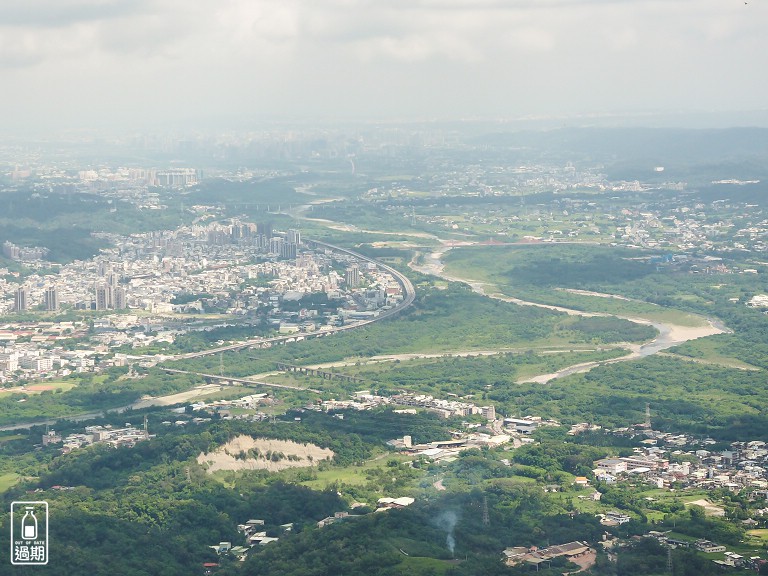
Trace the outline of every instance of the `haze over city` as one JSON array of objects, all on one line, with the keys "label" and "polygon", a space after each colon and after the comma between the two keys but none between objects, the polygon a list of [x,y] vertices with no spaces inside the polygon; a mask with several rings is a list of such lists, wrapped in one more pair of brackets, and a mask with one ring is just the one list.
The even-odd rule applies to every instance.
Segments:
[{"label": "haze over city", "polygon": [[316,576],[344,574],[375,576],[720,576],[724,573],[768,574],[768,90],[765,0],[0,0],[0,501],[0,576],[16,576],[18,566],[40,566],[57,576]]},{"label": "haze over city", "polygon": [[768,48],[763,26],[768,10],[764,2],[736,0],[609,1],[591,0],[400,0],[380,3],[362,0],[221,0],[190,3],[173,0],[14,0],[0,5],[0,65],[4,79],[0,103],[5,113],[4,130],[16,132],[90,128],[124,129],[235,126],[272,119],[358,120],[557,117],[715,111],[730,124],[755,123],[756,116],[728,115],[732,112],[758,112],[765,107],[768,71],[754,63]]}]

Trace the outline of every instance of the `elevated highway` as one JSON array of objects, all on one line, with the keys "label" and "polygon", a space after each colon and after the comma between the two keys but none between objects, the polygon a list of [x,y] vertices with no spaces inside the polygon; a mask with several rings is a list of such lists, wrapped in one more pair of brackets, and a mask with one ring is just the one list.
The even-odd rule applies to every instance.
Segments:
[{"label": "elevated highway", "polygon": [[390,317],[400,313],[415,301],[415,288],[409,279],[403,274],[387,264],[345,248],[315,240],[307,240],[306,243],[312,246],[323,247],[329,250],[351,256],[360,260],[374,264],[394,277],[403,291],[403,300],[391,309],[381,311],[378,316],[367,320],[354,322],[354,323],[317,332],[294,335],[252,339],[228,345],[207,349],[202,351],[166,356],[162,356],[160,361],[175,361],[200,357],[249,348],[265,348],[312,338],[316,338],[358,328]]}]

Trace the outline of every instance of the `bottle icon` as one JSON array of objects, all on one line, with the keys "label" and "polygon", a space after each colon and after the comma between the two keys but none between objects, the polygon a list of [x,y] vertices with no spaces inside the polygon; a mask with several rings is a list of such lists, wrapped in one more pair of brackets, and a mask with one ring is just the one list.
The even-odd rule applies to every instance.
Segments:
[{"label": "bottle icon", "polygon": [[21,522],[22,530],[22,538],[26,540],[34,540],[37,538],[38,530],[38,524],[37,519],[34,513],[34,507],[25,507],[26,510]]}]

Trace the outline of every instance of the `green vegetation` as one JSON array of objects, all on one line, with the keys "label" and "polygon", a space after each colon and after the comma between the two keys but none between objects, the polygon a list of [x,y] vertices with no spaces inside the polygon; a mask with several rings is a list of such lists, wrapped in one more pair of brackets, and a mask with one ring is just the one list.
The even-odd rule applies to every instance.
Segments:
[{"label": "green vegetation", "polygon": [[[487,396],[507,410],[532,411],[571,422],[587,420],[610,426],[623,426],[641,421],[644,402],[653,404],[658,426],[693,431],[720,437],[763,437],[767,416],[764,406],[768,396],[759,373],[730,368],[768,367],[768,338],[763,315],[742,305],[745,300],[760,289],[759,275],[698,275],[670,269],[661,271],[645,260],[637,260],[638,252],[611,247],[566,245],[537,245],[454,249],[447,256],[450,271],[495,284],[504,292],[525,299],[589,310],[642,317],[689,325],[703,320],[692,313],[722,318],[735,332],[684,344],[670,351],[707,362],[687,363],[660,357],[603,366],[583,375],[575,375],[542,388],[530,386],[492,389]],[[608,341],[611,333],[611,319],[585,318],[571,325],[588,333],[591,328]],[[613,294],[645,301],[625,300],[565,292],[562,288]],[[581,321],[592,320],[592,325],[582,326]],[[673,306],[680,309],[662,308],[658,305]],[[735,297],[741,302],[734,304],[731,300]]]},{"label": "green vegetation", "polygon": [[186,218],[191,220],[191,215],[184,215],[177,206],[164,209],[143,211],[129,204],[86,193],[33,192],[29,190],[21,190],[17,192],[3,192],[0,201],[0,244],[8,240],[20,246],[41,246],[51,250],[47,258],[54,262],[64,263],[72,260],[89,258],[107,245],[105,241],[92,236],[92,232],[126,233],[174,227]]},{"label": "green vegetation", "polygon": [[20,476],[15,473],[8,473],[4,474],[0,474],[0,493],[4,492],[16,484],[20,480]]},{"label": "green vegetation", "polygon": [[[542,496],[541,492],[521,485],[504,486],[499,484],[487,490],[444,496],[400,510],[348,519],[318,530],[306,530],[251,557],[242,569],[247,575],[365,573],[379,575],[399,575],[444,573],[457,576],[481,573],[486,574],[525,573],[506,569],[497,558],[499,550],[512,543],[523,545],[536,542],[573,540],[578,533],[587,539],[601,531],[595,518],[582,515],[570,521],[556,502]],[[492,512],[490,525],[484,525],[477,510],[486,497]],[[450,542],[455,542],[455,549],[451,551]]]},{"label": "green vegetation", "polygon": [[289,205],[304,203],[311,199],[307,195],[296,192],[292,184],[279,178],[274,178],[267,180],[255,180],[243,182],[214,178],[205,180],[188,193],[187,202],[206,204],[219,203],[227,205],[234,210],[257,212],[262,211],[266,216],[268,205],[271,210],[276,212],[278,208],[288,209]]},{"label": "green vegetation", "polygon": [[[662,321],[685,326],[702,326],[705,320],[693,314],[664,306],[648,297],[658,293],[657,276],[654,265],[636,258],[644,254],[635,251],[607,246],[543,244],[461,248],[453,249],[445,255],[446,267],[449,274],[491,284],[504,294],[539,303],[566,307],[578,310],[641,318],[653,321]],[[618,298],[569,292],[564,289],[587,291],[622,296]],[[639,293],[640,281],[645,281]]]},{"label": "green vegetation", "polygon": [[536,412],[568,422],[588,421],[611,427],[620,427],[642,422],[645,403],[651,403],[654,425],[657,429],[687,431],[725,439],[768,439],[767,386],[761,373],[681,361],[666,357],[650,357],[642,360],[616,363],[598,367],[585,374],[578,374],[554,381],[547,386],[525,385],[489,391],[488,398],[506,407],[516,406],[521,413]]},{"label": "green vegetation", "polygon": [[274,331],[270,329],[266,322],[260,322],[256,324],[249,324],[222,326],[204,330],[191,331],[175,338],[173,344],[164,348],[164,353],[183,353],[204,350],[221,341],[226,342],[234,342],[261,337],[274,336]]},{"label": "green vegetation", "polygon": [[[366,379],[366,386],[382,391],[408,390],[427,393],[440,397],[450,394],[487,399],[489,391],[513,385],[517,382],[535,375],[551,373],[568,366],[585,362],[612,359],[626,354],[627,350],[611,349],[606,351],[539,353],[532,351],[517,353],[452,357],[448,356],[347,366],[337,369],[340,373]],[[360,389],[361,383],[335,385],[335,391],[340,392]],[[315,387],[321,385],[320,378],[302,377],[298,382]]]},{"label": "green vegetation", "polygon": [[[259,473],[240,475],[233,491],[207,476],[194,460],[198,453],[211,449],[242,433],[312,442],[331,447],[336,452],[339,465],[347,466],[368,456],[372,446],[355,440],[355,434],[324,433],[321,426],[277,424],[247,425],[232,422],[215,424],[191,433],[176,429],[161,431],[159,437],[131,448],[112,449],[96,446],[65,456],[55,456],[55,448],[47,448],[37,454],[47,468],[39,482],[25,483],[23,487],[9,488],[19,477],[9,474],[2,475],[6,500],[19,499],[26,487],[35,486],[44,490],[39,496],[51,504],[51,557],[56,559],[55,566],[47,568],[58,574],[81,574],[84,565],[91,565],[93,574],[186,574],[197,571],[203,562],[217,559],[208,546],[224,540],[237,542],[236,525],[250,518],[264,519],[268,533],[281,534],[280,525],[292,521],[297,534],[320,519],[346,507],[333,490],[319,492],[279,482]],[[358,423],[353,420],[342,424],[351,429],[370,429],[371,421]],[[115,544],[129,541],[135,544],[114,554]],[[7,529],[7,512],[2,515],[3,529]],[[53,485],[71,487],[66,490],[52,489]],[[341,423],[324,417],[330,426]],[[410,419],[409,425],[418,424],[419,419]]]},{"label": "green vegetation", "polygon": [[[608,321],[610,329],[603,335],[598,328],[603,319],[577,319],[558,312],[530,307],[522,307],[479,296],[461,284],[450,284],[446,290],[424,285],[419,288],[415,304],[395,318],[317,340],[308,340],[281,347],[256,351],[252,354],[234,353],[224,354],[225,374],[239,377],[273,370],[277,361],[303,365],[354,359],[365,359],[376,355],[420,352],[429,353],[517,348],[531,349],[561,346],[568,348],[573,345],[648,339],[654,334],[653,329],[622,320]],[[218,372],[219,357],[203,357],[176,363],[172,367],[207,373]]]},{"label": "green vegetation", "polygon": [[[345,412],[343,419],[316,412],[293,412],[277,423],[214,422],[189,429],[160,427],[152,417],[158,437],[129,448],[92,447],[61,456],[53,446],[29,452],[30,440],[20,433],[0,444],[0,479],[9,481],[4,493],[6,504],[30,488],[43,490],[36,496],[49,502],[51,511],[51,554],[57,575],[80,574],[85,564],[93,574],[185,574],[199,570],[203,562],[220,562],[220,572],[226,575],[368,573],[375,575],[447,574],[451,576],[529,573],[529,567],[505,568],[500,561],[500,551],[509,546],[541,546],[578,540],[598,542],[605,531],[624,537],[647,530],[646,518],[659,522],[659,529],[675,528],[684,538],[711,537],[738,548],[745,534],[738,526],[685,509],[684,502],[701,494],[679,495],[643,487],[601,486],[602,502],[582,500],[587,491],[572,487],[573,476],[589,473],[596,459],[626,450],[638,440],[597,433],[575,437],[565,436],[563,429],[544,429],[536,434],[540,443],[511,450],[467,450],[446,465],[383,452],[385,439],[411,434],[417,443],[448,438],[459,423],[424,413],[413,416],[378,410],[367,412]],[[285,470],[278,473],[247,471],[208,475],[195,458],[241,434],[306,442],[333,449],[337,457],[314,468]],[[240,544],[244,539],[234,528],[250,518],[264,519],[266,534],[281,537],[277,543],[253,548],[243,566],[230,556],[217,557],[208,546],[224,541]],[[634,574],[645,574],[667,558],[651,545],[637,543],[618,551],[619,568],[630,563]],[[416,502],[406,509],[370,514],[378,497],[404,495],[416,497]],[[628,511],[636,520],[617,528],[602,527],[594,514],[612,509]],[[676,551],[674,558],[700,568],[699,574],[712,574],[700,556]],[[351,515],[323,528],[315,527],[318,520],[348,509]],[[615,567],[600,555],[591,575],[610,574]],[[539,573],[552,576],[568,568],[561,558]],[[739,506],[733,495],[710,492],[707,497],[728,500],[723,506]],[[554,485],[562,491],[547,494],[542,487]],[[123,542],[132,542],[117,554],[113,547]],[[293,531],[285,532],[280,525],[293,522]],[[483,522],[481,510],[488,506],[488,523]],[[445,489],[441,492],[433,486],[439,478]],[[351,502],[367,504],[350,510]],[[6,512],[0,521],[7,530]],[[19,472],[4,472],[14,465]],[[647,555],[640,563],[634,555]]]},{"label": "green vegetation", "polygon": [[6,390],[0,389],[0,398],[7,395],[16,394],[32,395],[41,394],[44,392],[63,392],[68,391],[77,386],[77,380],[69,381],[47,382],[40,384],[41,383],[27,385],[23,392],[19,392],[19,390]]},{"label": "green vegetation", "polygon": [[[465,286],[409,273],[418,289],[416,304],[396,317],[344,333],[266,349],[250,349],[170,363],[170,367],[238,377],[274,370],[277,362],[302,365],[337,363],[331,370],[363,379],[364,383],[282,373],[273,380],[319,389],[323,392],[275,390],[266,411],[275,422],[228,421],[215,414],[212,422],[164,427],[160,421],[192,418],[155,409],[147,412],[157,437],[128,449],[98,445],[62,456],[56,447],[38,446],[42,429],[0,436],[0,492],[8,503],[33,491],[51,504],[52,565],[39,571],[65,576],[77,574],[200,574],[203,562],[218,562],[223,576],[359,574],[394,576],[529,574],[531,567],[503,567],[500,552],[508,546],[543,546],[577,540],[599,543],[606,532],[623,540],[609,555],[600,548],[595,565],[586,572],[595,576],[665,574],[668,552],[653,539],[630,539],[655,528],[683,540],[714,539],[745,555],[768,542],[764,529],[747,532],[739,522],[765,503],[723,490],[662,490],[638,480],[603,486],[591,476],[596,458],[631,454],[641,439],[593,432],[570,438],[563,428],[540,428],[533,444],[466,450],[442,462],[391,451],[385,441],[410,435],[416,444],[448,439],[467,425],[459,419],[443,420],[430,413],[397,414],[388,409],[323,413],[303,408],[321,398],[343,398],[364,387],[384,394],[407,390],[495,405],[499,414],[556,418],[567,424],[586,421],[613,428],[642,422],[648,401],[655,429],[706,435],[722,441],[768,439],[768,388],[762,371],[768,368],[768,336],[764,315],[743,303],[761,291],[766,266],[743,255],[731,255],[728,266],[757,268],[759,274],[714,273],[649,252],[601,245],[546,244],[456,248],[447,253],[448,273],[486,283],[486,289],[533,302],[693,327],[712,317],[723,320],[735,332],[683,344],[667,354],[616,363],[605,363],[628,353],[624,344],[645,342],[657,335],[653,327],[613,316],[584,317],[482,297]],[[404,165],[400,198],[359,200],[378,183],[371,177],[334,178],[307,173],[249,182],[211,180],[182,194],[159,192],[168,209],[146,214],[127,205],[84,195],[5,195],[0,225],[14,243],[50,246],[57,261],[90,255],[103,244],[91,231],[142,231],[192,218],[180,203],[216,203],[224,215],[250,215],[256,221],[295,226],[294,213],[356,225],[340,237],[333,222],[308,221],[305,232],[405,266],[411,257],[404,242],[428,252],[438,239],[497,235],[498,225],[463,207],[499,210],[498,217],[513,220],[520,198],[462,197],[460,215],[445,216],[451,198],[436,198],[423,171]],[[83,375],[51,383],[55,390],[0,393],[1,424],[42,417],[67,417],[127,405],[145,395],[168,394],[192,388],[201,378],[135,367]],[[288,440],[333,449],[335,458],[303,468],[208,473],[195,459],[240,435]],[[266,324],[240,324],[185,334],[169,346],[143,352],[186,352],[271,333]],[[230,556],[217,557],[209,546],[222,541],[243,544],[235,526],[250,518],[264,519],[266,532],[281,541],[252,549],[242,565]],[[720,571],[709,559],[688,549],[672,552],[673,575],[707,575]],[[504,237],[552,234],[553,219],[524,216],[504,225]],[[543,385],[517,382],[588,361],[602,366]],[[612,223],[598,207],[585,208],[601,231],[583,231],[580,238],[609,239]],[[413,496],[417,501],[408,508],[372,514],[382,496]],[[619,509],[633,518],[619,527],[602,527],[595,515]],[[284,307],[334,310],[340,304],[319,295]],[[725,510],[725,518],[710,517],[690,502],[706,497]],[[540,574],[550,576],[578,569],[561,558],[541,567]],[[327,195],[350,199],[304,210],[297,206]],[[138,422],[144,413],[109,414],[110,423]],[[321,529],[316,522],[338,511],[351,515]],[[251,388],[233,388],[213,395],[227,398],[253,392]],[[467,417],[483,434],[498,432],[478,417]],[[55,205],[53,220],[41,222],[36,209]],[[593,487],[573,487],[574,476],[589,476]],[[373,355],[425,355],[374,362]],[[209,295],[188,293],[174,302],[184,304]],[[312,166],[336,170],[340,161],[318,161]],[[82,431],[82,426],[59,422],[57,431]],[[311,184],[316,185],[313,198],[293,188]],[[534,200],[554,204],[561,201],[547,193]],[[377,175],[393,173],[390,167],[370,167]],[[616,202],[631,206],[636,197],[627,195]],[[7,513],[2,513],[0,530],[7,530]],[[29,273],[10,262],[11,272]],[[253,411],[232,409],[234,417]]]},{"label": "green vegetation", "polygon": [[202,382],[197,377],[181,374],[170,375],[158,370],[152,370],[142,378],[130,379],[122,377],[127,373],[127,368],[114,368],[101,375],[90,373],[84,373],[63,382],[54,390],[31,392],[13,392],[0,395],[0,426],[24,421],[61,418],[106,410],[131,404],[144,395],[164,395],[186,390]]},{"label": "green vegetation", "polygon": [[763,544],[768,544],[768,529],[756,529],[747,531],[747,535],[757,541]]}]

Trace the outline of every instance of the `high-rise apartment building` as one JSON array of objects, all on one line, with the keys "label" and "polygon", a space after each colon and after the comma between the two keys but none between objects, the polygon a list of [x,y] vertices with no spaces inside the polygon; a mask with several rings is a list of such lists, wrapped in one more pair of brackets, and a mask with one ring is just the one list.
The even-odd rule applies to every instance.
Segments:
[{"label": "high-rise apartment building", "polygon": [[96,310],[104,310],[108,309],[111,305],[112,301],[112,289],[106,285],[102,284],[96,286],[96,299]]},{"label": "high-rise apartment building", "polygon": [[496,408],[492,405],[488,406],[484,406],[480,408],[481,413],[484,418],[490,421],[495,420],[496,416],[495,409]]},{"label": "high-rise apartment building", "polygon": [[126,293],[125,288],[121,287],[116,287],[113,291],[113,296],[114,308],[117,310],[122,310],[127,308],[127,304]]},{"label": "high-rise apartment building", "polygon": [[14,301],[15,307],[15,312],[21,312],[26,311],[29,303],[29,295],[28,291],[25,287],[21,287],[16,290]]},{"label": "high-rise apartment building", "polygon": [[46,311],[57,311],[59,308],[58,292],[55,286],[50,286],[45,289],[44,296],[44,303]]},{"label": "high-rise apartment building", "polygon": [[280,251],[279,253],[282,258],[296,258],[297,250],[297,246],[295,243],[283,242],[280,246]]},{"label": "high-rise apartment building", "polygon": [[3,255],[10,259],[17,260],[20,258],[20,248],[14,244],[9,241],[5,241],[3,245]]},{"label": "high-rise apartment building", "polygon": [[283,238],[277,236],[270,238],[269,243],[269,252],[275,254],[281,254],[282,245],[286,242]]},{"label": "high-rise apartment building", "polygon": [[360,283],[360,274],[359,269],[357,265],[353,265],[346,270],[345,280],[348,287],[358,287]]},{"label": "high-rise apartment building", "polygon": [[301,245],[301,231],[294,229],[289,229],[287,232],[286,239],[288,243],[292,243],[297,245]]}]

